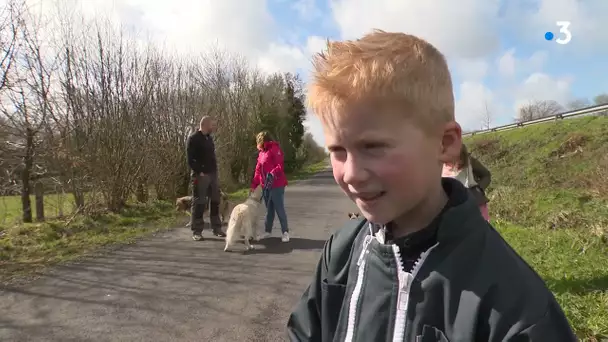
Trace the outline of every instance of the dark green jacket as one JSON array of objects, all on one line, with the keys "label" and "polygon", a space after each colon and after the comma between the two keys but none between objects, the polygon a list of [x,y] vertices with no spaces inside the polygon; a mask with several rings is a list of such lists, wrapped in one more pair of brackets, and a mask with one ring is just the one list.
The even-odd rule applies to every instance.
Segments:
[{"label": "dark green jacket", "polygon": [[[423,342],[430,341],[577,341],[560,307],[541,279],[482,217],[475,201],[470,198],[463,203],[445,210],[437,231],[437,244],[423,254],[411,274],[402,271],[398,247],[383,242],[383,230],[364,221],[354,221],[330,237],[326,244],[312,281],[289,318],[288,335],[291,341],[327,342],[332,341],[388,342],[393,341]],[[449,180],[451,191],[467,192],[457,180]]]},{"label": "dark green jacket", "polygon": [[490,202],[485,193],[491,182],[491,174],[489,170],[478,160],[470,155],[469,160],[471,164],[472,172],[478,187],[471,189],[471,193],[476,200],[479,205],[484,204]]}]

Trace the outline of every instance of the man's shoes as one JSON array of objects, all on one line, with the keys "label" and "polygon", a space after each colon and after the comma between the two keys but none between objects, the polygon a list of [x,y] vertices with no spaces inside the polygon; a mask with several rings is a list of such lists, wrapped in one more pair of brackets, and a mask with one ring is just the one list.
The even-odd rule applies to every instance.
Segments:
[{"label": "man's shoes", "polygon": [[263,239],[267,239],[271,237],[272,234],[268,232],[264,232],[264,233],[261,238]]},{"label": "man's shoes", "polygon": [[285,243],[290,241],[289,233],[287,232],[285,232],[282,234],[281,241]]},{"label": "man's shoes", "polygon": [[193,240],[196,241],[202,241],[203,239],[202,235],[199,233],[194,233],[192,237]]},{"label": "man's shoes", "polygon": [[223,231],[219,230],[214,230],[213,233],[214,236],[219,237],[226,237],[226,235]]}]

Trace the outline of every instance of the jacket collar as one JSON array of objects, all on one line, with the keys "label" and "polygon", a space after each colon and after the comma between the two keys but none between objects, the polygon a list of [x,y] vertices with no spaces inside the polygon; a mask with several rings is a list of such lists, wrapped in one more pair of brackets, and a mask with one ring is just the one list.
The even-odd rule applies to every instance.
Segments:
[{"label": "jacket collar", "polygon": [[443,178],[442,182],[444,189],[450,198],[450,200],[458,200],[459,204],[446,209],[439,218],[438,227],[437,239],[439,243],[448,243],[456,240],[460,240],[465,236],[472,234],[482,229],[488,224],[482,216],[474,197],[469,195],[469,191],[457,180],[449,178]]},{"label": "jacket collar", "polygon": [[[437,242],[442,243],[446,243],[461,239],[466,235],[470,234],[482,228],[487,222],[482,217],[474,197],[470,196],[468,190],[458,180],[450,178],[442,178],[442,185],[448,197],[448,203],[444,209],[440,212],[438,217],[434,219],[432,224],[437,231]],[[385,227],[381,225],[370,223],[369,226],[370,233],[375,234],[384,229]],[[383,236],[387,232],[382,232]]]}]

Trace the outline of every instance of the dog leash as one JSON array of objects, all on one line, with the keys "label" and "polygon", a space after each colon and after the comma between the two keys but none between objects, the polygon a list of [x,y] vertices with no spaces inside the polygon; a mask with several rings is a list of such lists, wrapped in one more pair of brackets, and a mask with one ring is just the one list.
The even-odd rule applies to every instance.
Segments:
[{"label": "dog leash", "polygon": [[270,202],[271,191],[269,190],[271,189],[274,178],[271,173],[267,173],[266,179],[264,183],[264,187],[262,192],[262,196],[265,200],[264,202],[266,207],[268,207],[268,203]]}]

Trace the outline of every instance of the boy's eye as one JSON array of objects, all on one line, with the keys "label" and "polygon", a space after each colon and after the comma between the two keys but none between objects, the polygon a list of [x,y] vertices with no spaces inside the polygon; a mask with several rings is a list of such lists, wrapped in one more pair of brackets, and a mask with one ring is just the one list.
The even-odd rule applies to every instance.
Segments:
[{"label": "boy's eye", "polygon": [[371,150],[376,149],[383,148],[387,147],[387,145],[383,143],[375,142],[369,142],[371,143],[366,143],[364,144],[364,148],[367,150]]},{"label": "boy's eye", "polygon": [[330,153],[330,155],[334,157],[334,159],[340,160],[344,158],[346,156],[346,152],[344,148],[332,146],[330,146],[329,145],[328,150]]},{"label": "boy's eye", "polygon": [[327,147],[327,148],[330,153],[335,153],[339,152],[344,151],[344,148],[337,146],[331,146],[331,145]]}]

